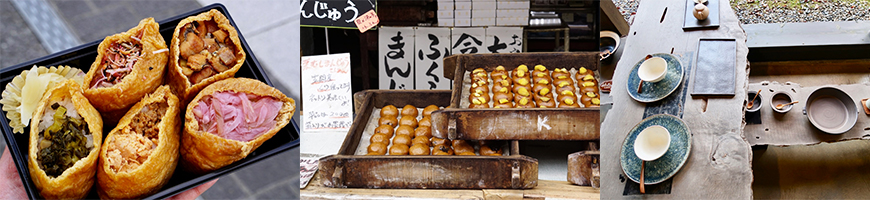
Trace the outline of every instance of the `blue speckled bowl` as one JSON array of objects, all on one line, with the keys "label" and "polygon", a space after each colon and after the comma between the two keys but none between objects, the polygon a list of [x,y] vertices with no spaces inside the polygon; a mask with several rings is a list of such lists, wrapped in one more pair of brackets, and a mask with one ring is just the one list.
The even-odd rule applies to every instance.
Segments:
[{"label": "blue speckled bowl", "polygon": [[661,81],[653,83],[654,82],[643,82],[641,94],[637,92],[638,84],[641,80],[637,73],[640,66],[646,58],[641,59],[631,70],[628,79],[627,86],[630,97],[640,102],[648,103],[657,101],[663,99],[675,91],[682,81],[683,77],[683,68],[677,58],[671,54],[657,53],[650,56],[664,58],[668,64],[668,70],[666,76]]},{"label": "blue speckled bowl", "polygon": [[638,134],[644,129],[653,125],[660,125],[666,128],[671,134],[671,141],[670,146],[665,155],[656,160],[646,162],[645,167],[645,184],[650,185],[660,183],[674,176],[685,163],[687,161],[691,148],[691,135],[685,123],[675,116],[664,114],[658,114],[645,119],[630,130],[622,146],[620,161],[623,171],[628,178],[635,182],[639,182],[641,163],[642,160],[635,155],[633,144]]}]

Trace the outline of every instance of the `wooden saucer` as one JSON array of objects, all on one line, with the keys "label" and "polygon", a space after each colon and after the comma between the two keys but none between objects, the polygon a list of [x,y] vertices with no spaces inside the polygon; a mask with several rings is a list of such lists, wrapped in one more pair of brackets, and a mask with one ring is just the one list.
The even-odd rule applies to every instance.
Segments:
[{"label": "wooden saucer", "polygon": [[867,99],[870,99],[870,98],[869,98],[866,98],[861,100],[861,107],[863,108],[864,112],[866,115],[870,115],[870,109],[869,109],[865,106],[867,101],[869,100]]}]

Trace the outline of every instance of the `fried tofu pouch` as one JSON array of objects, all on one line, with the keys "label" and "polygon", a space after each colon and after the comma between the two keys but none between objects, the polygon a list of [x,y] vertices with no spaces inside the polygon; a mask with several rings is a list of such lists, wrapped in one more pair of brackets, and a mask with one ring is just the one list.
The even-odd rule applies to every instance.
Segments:
[{"label": "fried tofu pouch", "polygon": [[54,177],[49,177],[46,172],[39,165],[37,159],[39,138],[41,138],[38,124],[42,121],[42,117],[34,117],[31,122],[28,152],[28,166],[31,178],[43,198],[50,199],[80,199],[86,196],[94,184],[95,175],[99,152],[102,142],[102,120],[98,111],[91,105],[86,97],[82,93],[80,85],[72,80],[68,80],[49,90],[40,102],[34,116],[42,116],[51,105],[64,99],[70,99],[76,111],[87,124],[87,128],[93,140],[93,146],[86,157],[77,161],[58,176]]},{"label": "fried tofu pouch", "polygon": [[242,47],[237,30],[231,25],[229,20],[218,10],[213,9],[203,13],[183,19],[176,27],[171,40],[167,82],[182,101],[186,103],[208,85],[218,81],[233,77],[241,67],[246,58],[246,54]]},{"label": "fried tofu pouch", "polygon": [[[181,157],[182,167],[191,172],[198,173],[210,172],[244,158],[288,124],[295,111],[295,101],[287,97],[278,90],[257,80],[246,78],[232,78],[219,81],[203,89],[191,102],[186,109],[184,130],[182,136]],[[233,96],[233,94],[244,97],[259,99],[258,101],[247,104],[243,102],[241,107],[254,107],[256,115],[263,116],[265,112],[273,112],[278,113],[273,117],[268,117],[264,120],[255,120],[256,116],[247,116],[240,120],[247,120],[233,130],[241,130],[243,126],[255,126],[256,121],[265,121],[262,130],[253,135],[239,135],[235,133],[226,131],[230,125],[215,127],[213,123],[203,123],[206,118],[211,118],[211,122],[217,121],[224,124],[231,124],[238,118],[230,118],[231,113],[227,112],[223,114],[213,112],[225,112],[219,110],[230,110],[228,107],[233,105],[222,104],[214,105],[220,96]],[[266,99],[271,99],[275,107],[261,107],[264,109],[256,110],[257,105]]]},{"label": "fried tofu pouch", "polygon": [[148,95],[130,109],[123,117],[119,123],[108,135],[101,151],[97,174],[98,186],[97,191],[101,199],[127,199],[140,198],[158,192],[170,179],[177,165],[180,134],[180,113],[181,106],[179,100],[171,91],[168,86],[161,86],[153,93]]},{"label": "fried tofu pouch", "polygon": [[[140,20],[139,25],[125,32],[106,37],[100,44],[97,50],[98,54],[85,77],[84,84],[84,94],[97,109],[104,113],[116,113],[120,116],[124,114],[128,108],[153,91],[163,83],[165,68],[169,55],[166,43],[159,32],[159,26],[152,17]],[[123,53],[114,55],[111,51],[119,48],[124,49],[127,45],[137,47],[138,56],[133,49],[125,58]],[[115,55],[119,55],[116,59]]]}]

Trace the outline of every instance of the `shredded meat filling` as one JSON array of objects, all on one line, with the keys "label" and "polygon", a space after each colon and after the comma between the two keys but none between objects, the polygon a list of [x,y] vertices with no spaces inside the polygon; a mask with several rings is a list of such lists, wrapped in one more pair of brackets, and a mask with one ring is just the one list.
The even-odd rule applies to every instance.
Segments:
[{"label": "shredded meat filling", "polygon": [[214,75],[218,74],[229,69],[236,64],[236,50],[226,30],[220,29],[213,20],[188,23],[182,29],[182,34],[178,38],[182,41],[179,45],[179,64],[182,68],[182,73],[189,78],[190,84],[195,84]]},{"label": "shredded meat filling", "polygon": [[111,87],[119,83],[127,75],[132,72],[133,66],[141,57],[142,46],[139,42],[144,32],[140,31],[137,38],[135,35],[130,37],[138,42],[131,41],[125,42],[121,42],[112,44],[104,55],[101,62],[101,70],[98,71],[95,77],[90,84],[91,88]]},{"label": "shredded meat filling", "polygon": [[119,134],[115,135],[108,147],[107,156],[107,160],[111,169],[115,172],[126,172],[137,168],[145,162],[152,152],[157,146],[159,139],[158,135],[159,131],[158,126],[166,112],[168,105],[164,102],[150,104],[142,108],[131,121],[129,125],[121,130]]}]

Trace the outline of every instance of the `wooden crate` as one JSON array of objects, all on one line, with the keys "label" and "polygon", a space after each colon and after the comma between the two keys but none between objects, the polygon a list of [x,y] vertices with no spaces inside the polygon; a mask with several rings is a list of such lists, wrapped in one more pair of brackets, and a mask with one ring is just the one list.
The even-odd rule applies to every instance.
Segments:
[{"label": "wooden crate", "polygon": [[434,137],[454,139],[497,140],[598,140],[600,136],[600,111],[599,107],[585,108],[548,108],[476,109],[460,108],[463,91],[463,81],[466,77],[465,72],[481,67],[491,73],[499,64],[509,71],[522,64],[532,67],[539,64],[546,66],[550,70],[561,68],[576,69],[583,67],[597,72],[599,64],[597,52],[565,52],[563,53],[517,53],[495,54],[467,54],[453,55],[444,59],[445,77],[454,80],[452,96],[450,100],[451,108],[441,110],[432,114],[432,132]]},{"label": "wooden crate", "polygon": [[527,189],[537,187],[538,173],[538,163],[536,159],[519,154],[519,145],[517,141],[510,141],[509,156],[374,156],[354,155],[360,142],[368,139],[362,137],[374,109],[391,104],[399,107],[410,104],[421,108],[432,104],[445,107],[450,104],[451,91],[447,90],[372,90],[356,94],[365,96],[349,132],[338,154],[320,159],[318,176],[322,179],[325,186],[340,188],[386,188],[403,189],[418,188],[461,189]]}]

